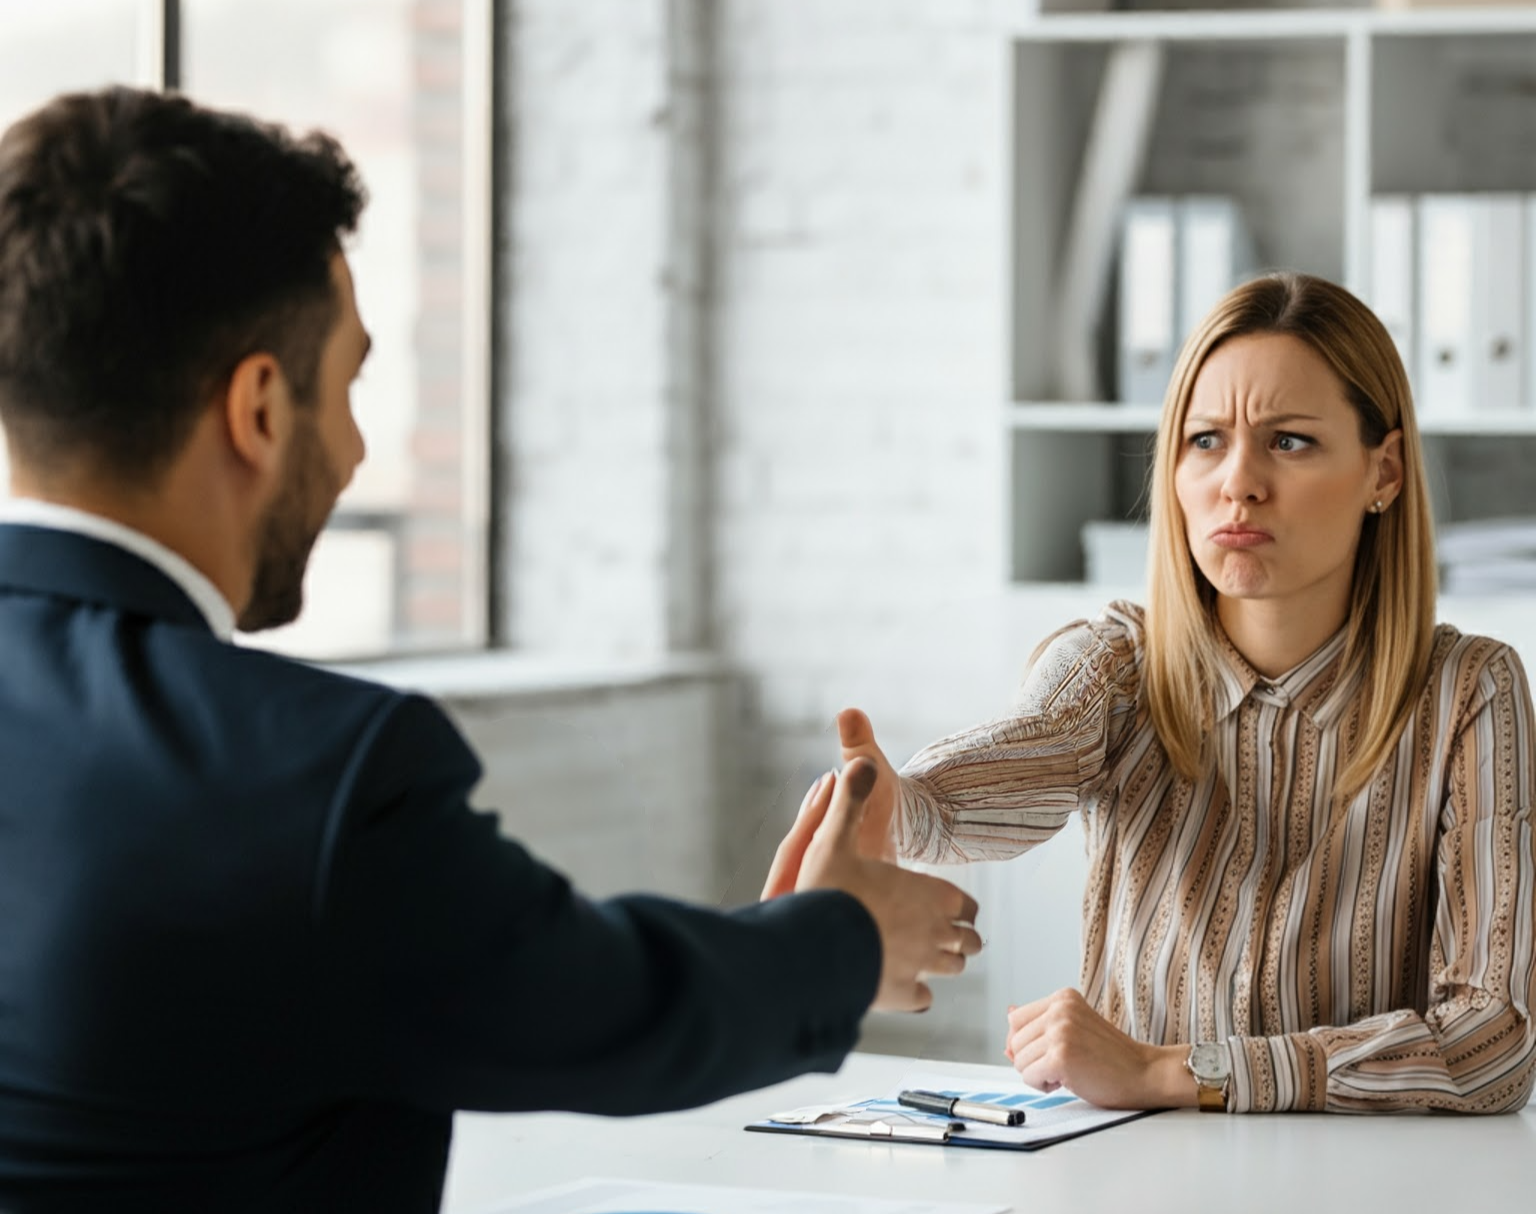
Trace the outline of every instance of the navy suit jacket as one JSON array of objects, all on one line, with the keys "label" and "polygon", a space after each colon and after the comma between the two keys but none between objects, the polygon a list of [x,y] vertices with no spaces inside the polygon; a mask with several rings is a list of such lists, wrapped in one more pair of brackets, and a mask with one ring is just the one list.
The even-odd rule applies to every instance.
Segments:
[{"label": "navy suit jacket", "polygon": [[439,1206],[453,1110],[562,1109],[624,1115],[689,1106],[842,1062],[878,980],[881,947],[873,922],[855,899],[829,891],[723,913],[642,895],[592,903],[466,804],[481,768],[456,729],[431,701],[218,640],[178,585],[136,555],[88,537],[28,526],[0,525],[0,1210],[28,1212],[229,1211],[426,1212]]}]

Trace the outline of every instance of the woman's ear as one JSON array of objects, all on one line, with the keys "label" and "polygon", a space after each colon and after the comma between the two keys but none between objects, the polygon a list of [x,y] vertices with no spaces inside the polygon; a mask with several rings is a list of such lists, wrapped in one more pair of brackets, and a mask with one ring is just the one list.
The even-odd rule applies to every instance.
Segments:
[{"label": "woman's ear", "polygon": [[1395,429],[1388,433],[1372,454],[1375,474],[1374,500],[1379,500],[1385,505],[1389,505],[1401,494],[1404,478],[1402,451],[1402,429]]},{"label": "woman's ear", "polygon": [[231,374],[224,396],[223,407],[225,425],[233,457],[260,478],[279,474],[293,423],[291,399],[286,379],[276,358],[269,353],[257,352],[242,359]]}]

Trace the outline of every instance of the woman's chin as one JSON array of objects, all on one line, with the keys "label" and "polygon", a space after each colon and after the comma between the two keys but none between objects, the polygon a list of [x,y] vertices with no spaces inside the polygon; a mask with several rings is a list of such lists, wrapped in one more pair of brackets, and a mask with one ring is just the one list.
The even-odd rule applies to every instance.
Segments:
[{"label": "woman's chin", "polygon": [[1220,595],[1237,599],[1267,597],[1272,590],[1272,579],[1263,563],[1248,553],[1237,552],[1224,555],[1216,577],[1210,579]]}]

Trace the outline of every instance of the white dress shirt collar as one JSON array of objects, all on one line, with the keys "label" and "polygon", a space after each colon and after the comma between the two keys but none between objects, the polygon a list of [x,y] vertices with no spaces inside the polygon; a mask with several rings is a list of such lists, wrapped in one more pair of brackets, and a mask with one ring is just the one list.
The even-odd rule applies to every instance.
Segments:
[{"label": "white dress shirt collar", "polygon": [[225,641],[232,639],[235,625],[235,612],[211,580],[184,558],[153,538],[115,521],[71,507],[29,498],[0,499],[0,523],[20,524],[76,533],[116,545],[153,565],[179,586],[199,610],[216,636]]}]

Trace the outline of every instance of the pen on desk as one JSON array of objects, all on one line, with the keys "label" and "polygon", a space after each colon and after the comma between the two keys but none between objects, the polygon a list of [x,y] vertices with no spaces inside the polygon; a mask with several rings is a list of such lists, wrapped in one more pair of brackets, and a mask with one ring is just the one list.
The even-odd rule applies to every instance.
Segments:
[{"label": "pen on desk", "polygon": [[822,1134],[871,1138],[882,1138],[899,1141],[948,1143],[951,1131],[948,1126],[933,1124],[911,1124],[895,1125],[886,1121],[858,1121],[854,1120],[817,1126],[812,1132]]},{"label": "pen on desk", "polygon": [[931,1113],[998,1125],[1016,1127],[1025,1123],[1025,1112],[1021,1109],[923,1091],[905,1090],[898,1094],[898,1104]]}]

